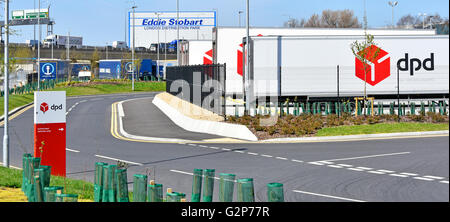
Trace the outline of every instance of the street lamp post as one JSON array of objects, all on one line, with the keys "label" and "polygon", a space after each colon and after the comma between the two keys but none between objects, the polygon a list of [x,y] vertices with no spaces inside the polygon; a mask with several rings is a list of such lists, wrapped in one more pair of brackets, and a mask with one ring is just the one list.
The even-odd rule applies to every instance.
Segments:
[{"label": "street lamp post", "polygon": [[40,17],[40,0],[38,2],[38,33],[39,37],[38,35],[39,42],[38,40],[38,62],[37,66],[38,70],[38,78],[37,91],[40,91],[40,48],[41,38],[41,34]]},{"label": "street lamp post", "polygon": [[3,166],[9,168],[9,137],[8,126],[9,98],[9,76],[8,72],[9,62],[8,46],[9,42],[9,0],[5,0],[5,5],[4,10],[5,20],[4,24],[5,28],[4,53],[4,125],[3,148]]},{"label": "street lamp post", "polygon": [[394,7],[398,5],[398,1],[389,1],[388,3],[392,8],[392,28],[394,28]]},{"label": "street lamp post", "polygon": [[108,42],[106,42],[106,47],[105,45],[106,53],[106,60],[108,60]]},{"label": "street lamp post", "polygon": [[423,16],[423,24],[422,28],[425,29],[425,16],[428,14],[424,13],[420,13],[417,15],[422,16]]},{"label": "street lamp post", "polygon": [[242,11],[238,11],[239,19],[239,27],[241,27],[241,14],[244,12]]},{"label": "street lamp post", "polygon": [[155,74],[155,77],[158,78],[160,70],[159,72],[160,67],[159,69],[160,51],[160,40],[159,35],[160,35],[159,31],[161,27],[159,19],[160,14],[159,12],[155,12],[155,13],[157,16],[157,21],[159,25],[158,24],[157,36],[158,34],[157,41],[157,60],[156,64],[157,70]]},{"label": "street lamp post", "polygon": [[134,91],[134,83],[135,67],[135,35],[135,8],[137,8],[137,6],[133,6],[132,8],[133,12],[133,36],[132,53],[132,91]]}]

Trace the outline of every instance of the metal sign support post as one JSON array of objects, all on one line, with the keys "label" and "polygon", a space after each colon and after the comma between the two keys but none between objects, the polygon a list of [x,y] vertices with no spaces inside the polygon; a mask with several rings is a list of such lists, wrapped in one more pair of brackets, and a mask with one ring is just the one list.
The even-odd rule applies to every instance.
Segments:
[{"label": "metal sign support post", "polygon": [[9,106],[8,108],[9,102],[9,77],[8,73],[9,59],[8,49],[9,39],[9,22],[8,24],[9,16],[9,0],[5,0],[5,37],[4,44],[5,42],[4,49],[4,85],[4,126],[3,149],[3,166],[9,168],[9,140],[8,133],[9,135],[8,128],[8,118]]}]

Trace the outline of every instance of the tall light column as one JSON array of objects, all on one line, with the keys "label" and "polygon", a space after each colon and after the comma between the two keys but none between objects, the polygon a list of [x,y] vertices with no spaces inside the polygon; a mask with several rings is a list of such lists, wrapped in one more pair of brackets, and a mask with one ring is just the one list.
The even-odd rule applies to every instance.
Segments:
[{"label": "tall light column", "polygon": [[160,35],[159,31],[161,27],[159,19],[160,14],[159,12],[155,12],[156,16],[157,14],[157,19],[159,26],[158,24],[157,36],[158,34],[157,41],[157,61],[156,65],[157,69],[155,76],[156,77],[158,78],[160,70],[159,72],[160,67],[159,69],[159,64],[160,56],[159,58],[160,52],[159,54],[160,50],[160,42],[159,33]]},{"label": "tall light column", "polygon": [[137,6],[134,6],[132,7],[133,11],[133,36],[132,53],[132,91],[134,91],[134,83],[135,67],[135,35],[135,8],[137,8]]},{"label": "tall light column", "polygon": [[40,50],[41,38],[41,34],[40,17],[40,0],[38,2],[38,33],[39,37],[38,35],[39,42],[38,40],[38,62],[37,66],[38,70],[38,78],[37,91],[40,91]]},{"label": "tall light column", "polygon": [[388,3],[392,8],[392,28],[394,28],[394,7],[397,6],[398,2],[399,1],[389,1]]},{"label": "tall light column", "polygon": [[5,20],[4,25],[5,29],[4,52],[4,104],[4,125],[3,148],[3,166],[9,168],[9,139],[8,124],[9,100],[9,76],[8,72],[9,62],[8,46],[9,42],[9,0],[5,0],[5,9],[4,16]]}]

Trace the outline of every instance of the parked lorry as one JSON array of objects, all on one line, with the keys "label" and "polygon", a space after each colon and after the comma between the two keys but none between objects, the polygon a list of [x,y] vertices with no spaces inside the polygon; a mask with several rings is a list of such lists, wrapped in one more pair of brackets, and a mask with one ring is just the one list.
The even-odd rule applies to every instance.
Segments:
[{"label": "parked lorry", "polygon": [[116,49],[127,49],[127,43],[123,41],[115,41],[112,43],[112,47]]},{"label": "parked lorry", "polygon": [[[119,60],[99,60],[99,79],[121,79],[126,78],[131,79],[133,71],[132,61],[128,59],[127,60],[123,60],[117,59]],[[150,79],[153,74],[156,66],[153,60],[149,59],[142,59],[140,64],[137,67],[135,74],[136,79],[146,79],[144,78]]]},{"label": "parked lorry", "polygon": [[72,36],[54,35],[49,35],[44,39],[43,43],[45,47],[49,47],[52,45],[57,46],[61,45],[62,46],[67,46],[69,42],[69,47],[72,47],[81,48],[83,44],[82,43],[83,38],[81,37]]}]

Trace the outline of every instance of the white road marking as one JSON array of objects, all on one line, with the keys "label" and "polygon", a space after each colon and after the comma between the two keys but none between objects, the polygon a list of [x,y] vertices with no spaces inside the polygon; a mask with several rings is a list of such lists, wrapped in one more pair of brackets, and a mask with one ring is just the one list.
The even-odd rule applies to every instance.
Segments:
[{"label": "white road marking", "polygon": [[66,150],[72,152],[79,153],[80,151],[67,148],[66,149]]},{"label": "white road marking", "polygon": [[433,179],[440,180],[444,179],[444,177],[432,176],[422,176],[425,178],[429,178]]},{"label": "white road marking", "polygon": [[353,167],[353,165],[343,164],[337,164],[337,165],[345,167]]},{"label": "white road marking", "polygon": [[420,174],[410,173],[401,173],[399,174],[410,176],[417,176]]},{"label": "white road marking", "polygon": [[319,165],[321,166],[324,165],[324,164],[316,162],[308,162],[308,164]]},{"label": "white road marking", "polygon": [[449,181],[440,181],[440,183],[444,183],[449,184]]},{"label": "white road marking", "polygon": [[117,161],[128,163],[134,165],[143,166],[143,164],[129,161],[119,159],[105,156],[99,155],[95,155],[96,157],[101,158],[112,160]]},{"label": "white road marking", "polygon": [[293,159],[290,161],[301,163],[305,162],[304,161]]},{"label": "white road marking", "polygon": [[240,153],[244,153],[244,151],[236,150],[232,151],[235,152]]},{"label": "white road marking", "polygon": [[216,150],[221,148],[215,147],[209,147],[209,148],[213,149],[217,149]]},{"label": "white road marking", "polygon": [[224,148],[221,149],[225,151],[230,151],[230,149]]},{"label": "white road marking", "polygon": [[247,152],[247,154],[254,155],[260,155],[257,153]]},{"label": "white road marking", "polygon": [[347,170],[358,171],[365,171],[363,169],[353,168],[347,168]]},{"label": "white road marking", "polygon": [[317,162],[327,164],[333,164],[333,162],[323,161],[315,161]]},{"label": "white road marking", "polygon": [[337,168],[344,168],[342,166],[334,165],[327,165],[328,167]]},{"label": "white road marking", "polygon": [[336,199],[348,201],[357,202],[367,202],[365,201],[359,200],[347,198],[340,197],[328,195],[315,193],[303,191],[297,190],[293,190],[293,192],[307,194],[311,195],[324,197]]},{"label": "white road marking", "polygon": [[188,144],[186,145],[193,146],[198,146],[195,144]]},{"label": "white road marking", "polygon": [[363,167],[356,167],[354,168],[365,170],[373,170],[373,168]]},{"label": "white road marking", "polygon": [[261,154],[261,156],[270,158],[274,156],[263,154]]},{"label": "white road marking", "polygon": [[407,175],[397,174],[389,174],[390,176],[403,177],[409,177]]},{"label": "white road marking", "polygon": [[204,148],[208,148],[208,146],[202,145],[197,145],[200,147]]},{"label": "white road marking", "polygon": [[276,159],[285,160],[287,160],[287,158],[281,157],[276,157]]},{"label": "white road marking", "polygon": [[368,173],[379,174],[386,174],[384,172],[372,171],[367,171]]},{"label": "white road marking", "polygon": [[382,170],[377,170],[377,171],[385,173],[395,173],[395,171],[388,170],[380,169]]},{"label": "white road marking", "polygon": [[[169,171],[182,174],[193,176],[195,174],[191,173],[177,170],[169,170]],[[212,177],[216,180],[220,180],[220,178],[216,177]],[[205,176],[203,175],[202,177],[204,178]],[[236,182],[236,180],[233,181]]]},{"label": "white road marking", "polygon": [[334,159],[327,160],[315,161],[316,162],[333,161],[351,160],[357,159],[370,158],[376,157],[389,156],[397,155],[410,154],[410,152],[402,152],[398,153],[392,153],[384,154],[372,155],[366,156],[352,157],[348,158]]},{"label": "white road marking", "polygon": [[429,181],[434,181],[434,179],[427,178],[421,177],[412,177],[415,179]]}]

